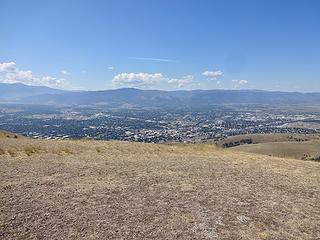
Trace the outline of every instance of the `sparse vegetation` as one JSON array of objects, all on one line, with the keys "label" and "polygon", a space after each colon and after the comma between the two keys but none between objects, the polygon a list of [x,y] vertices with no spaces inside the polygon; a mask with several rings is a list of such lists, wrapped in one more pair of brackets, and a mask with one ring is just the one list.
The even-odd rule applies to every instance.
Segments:
[{"label": "sparse vegetation", "polygon": [[3,138],[14,138],[16,139],[22,137],[20,135],[20,137],[16,134],[13,134],[13,133],[1,130],[0,131],[0,139]]},{"label": "sparse vegetation", "polygon": [[267,233],[263,232],[262,232],[258,234],[259,239],[262,240],[268,240],[269,238]]},{"label": "sparse vegetation", "polygon": [[10,149],[6,151],[8,152],[8,154],[12,157],[18,156],[17,155],[17,154],[15,150],[11,149]]},{"label": "sparse vegetation", "polygon": [[0,155],[4,155],[5,153],[5,151],[4,150],[0,148]]},{"label": "sparse vegetation", "polygon": [[312,157],[309,157],[310,160],[319,161],[320,161],[320,154],[316,155]]},{"label": "sparse vegetation", "polygon": [[304,160],[316,160],[316,158],[320,153],[320,141],[297,141],[289,142],[271,142],[261,143],[250,145],[245,145],[239,146],[232,148],[233,150],[242,151],[267,155],[272,156],[297,159]]},{"label": "sparse vegetation", "polygon": [[318,135],[304,135],[272,134],[263,135],[259,134],[255,134],[251,135],[241,135],[228,138],[222,140],[217,142],[217,146],[224,148],[230,148],[233,150],[242,151],[267,155],[285,158],[292,158],[302,160],[315,160],[320,153],[320,141]]},{"label": "sparse vegetation", "polygon": [[[0,236],[4,239],[11,239],[17,236],[25,240],[35,235],[39,238],[76,239],[100,239],[106,236],[111,239],[123,238],[152,239],[313,239],[319,238],[320,218],[319,206],[320,188],[320,165],[316,162],[285,159],[221,149],[211,144],[148,144],[105,141],[47,141],[41,140],[5,138],[0,141],[1,147],[5,152],[14,151],[13,158],[6,154],[0,156],[0,186],[2,190],[0,201]],[[306,144],[307,142],[295,142],[295,144]],[[27,156],[26,150],[32,157]],[[71,224],[60,224],[67,222]]]},{"label": "sparse vegetation", "polygon": [[217,145],[224,148],[229,148],[238,146],[242,145],[251,144],[268,143],[273,142],[305,142],[315,140],[319,140],[319,135],[315,134],[293,134],[295,135],[287,134],[247,134],[243,135],[239,135],[226,138],[223,139],[219,141],[217,141]]},{"label": "sparse vegetation", "polygon": [[103,152],[103,148],[101,147],[95,147],[95,148],[98,153],[102,153]]},{"label": "sparse vegetation", "polygon": [[68,148],[63,148],[62,147],[61,152],[63,152],[67,154],[73,154],[73,152]]},{"label": "sparse vegetation", "polygon": [[40,147],[32,146],[27,146],[23,148],[25,149],[24,150],[27,155],[30,156],[33,154],[38,153],[42,150],[41,149]]},{"label": "sparse vegetation", "polygon": [[228,148],[242,145],[247,144],[253,144],[254,142],[253,140],[249,138],[244,138],[246,139],[242,139],[238,141],[232,141],[224,143],[222,145],[223,148]]}]

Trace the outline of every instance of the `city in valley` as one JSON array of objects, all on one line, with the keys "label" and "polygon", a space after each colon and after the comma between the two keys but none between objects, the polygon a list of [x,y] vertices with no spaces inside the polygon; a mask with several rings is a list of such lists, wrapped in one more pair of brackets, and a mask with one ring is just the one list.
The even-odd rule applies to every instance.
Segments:
[{"label": "city in valley", "polygon": [[212,105],[207,107],[177,108],[109,108],[105,106],[94,105],[90,106],[73,106],[63,107],[44,105],[2,104],[0,108],[0,128],[34,138],[49,139],[73,139],[86,138],[102,140],[119,140],[158,143],[173,142],[204,142],[212,140],[220,140],[230,136],[245,134],[268,133],[315,134],[320,132],[320,106],[314,106],[284,105],[280,106],[249,104]]}]

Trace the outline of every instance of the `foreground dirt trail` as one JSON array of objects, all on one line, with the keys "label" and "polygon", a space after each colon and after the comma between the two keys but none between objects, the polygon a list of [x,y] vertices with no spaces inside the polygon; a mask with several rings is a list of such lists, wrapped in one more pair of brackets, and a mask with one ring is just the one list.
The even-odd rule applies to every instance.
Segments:
[{"label": "foreground dirt trail", "polygon": [[156,145],[118,142],[74,141],[45,141],[25,139],[4,138],[0,140],[0,185],[1,189],[0,202],[0,239],[7,239],[320,239],[320,164],[316,162],[284,159],[216,149],[210,145]]}]

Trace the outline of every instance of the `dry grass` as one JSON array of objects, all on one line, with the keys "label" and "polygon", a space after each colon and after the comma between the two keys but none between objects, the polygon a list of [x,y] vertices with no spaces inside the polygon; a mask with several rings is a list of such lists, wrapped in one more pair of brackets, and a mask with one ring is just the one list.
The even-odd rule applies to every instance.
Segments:
[{"label": "dry grass", "polygon": [[303,142],[315,140],[320,140],[320,135],[318,134],[286,134],[278,133],[274,134],[247,134],[234,136],[226,138],[217,142],[218,147],[222,147],[226,144],[235,145],[233,146],[245,144],[245,142],[240,142],[243,140],[251,140],[252,144],[264,143],[277,142]]},{"label": "dry grass", "polygon": [[41,147],[35,146],[28,146],[24,147],[24,149],[25,153],[29,156],[31,156],[33,154],[42,152],[41,151]]},{"label": "dry grass", "polygon": [[16,151],[12,149],[8,149],[7,151],[10,156],[12,157],[16,157],[17,155]]},{"label": "dry grass", "polygon": [[247,135],[240,135],[227,138],[216,143],[217,146],[230,148],[230,149],[244,152],[260,154],[277,157],[288,158],[303,160],[312,160],[319,161],[320,151],[320,135],[316,134],[249,134]]},{"label": "dry grass", "polygon": [[[87,141],[52,141],[4,138],[0,140],[0,148],[4,150],[5,154],[0,155],[0,239],[311,239],[320,239],[320,166],[319,162],[292,160],[219,149],[209,144],[180,144],[164,145],[121,142]],[[14,149],[15,157],[8,154],[10,149]],[[30,148],[30,155],[24,151]]]},{"label": "dry grass", "polygon": [[316,160],[320,153],[320,141],[307,141],[305,142],[275,142],[263,143],[247,145],[238,146],[231,149],[235,150],[267,155],[272,156],[287,158],[299,159],[304,160]]},{"label": "dry grass", "polygon": [[0,131],[0,138],[13,138],[17,139],[18,138],[23,138],[23,137],[17,134],[16,134],[9,132],[1,130]]}]

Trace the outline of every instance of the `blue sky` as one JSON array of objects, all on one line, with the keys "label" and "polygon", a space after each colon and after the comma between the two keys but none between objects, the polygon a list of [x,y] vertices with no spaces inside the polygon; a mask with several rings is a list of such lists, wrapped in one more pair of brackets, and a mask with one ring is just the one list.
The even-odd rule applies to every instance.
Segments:
[{"label": "blue sky", "polygon": [[230,89],[252,88],[256,89],[298,91],[320,91],[320,1],[258,0],[245,1],[241,0],[196,0],[192,1],[172,0],[144,0],[84,1],[78,0],[32,1],[0,0],[0,82],[20,82],[71,89],[85,89],[89,90],[125,87],[134,87],[150,89],[213,89],[217,88]]}]

